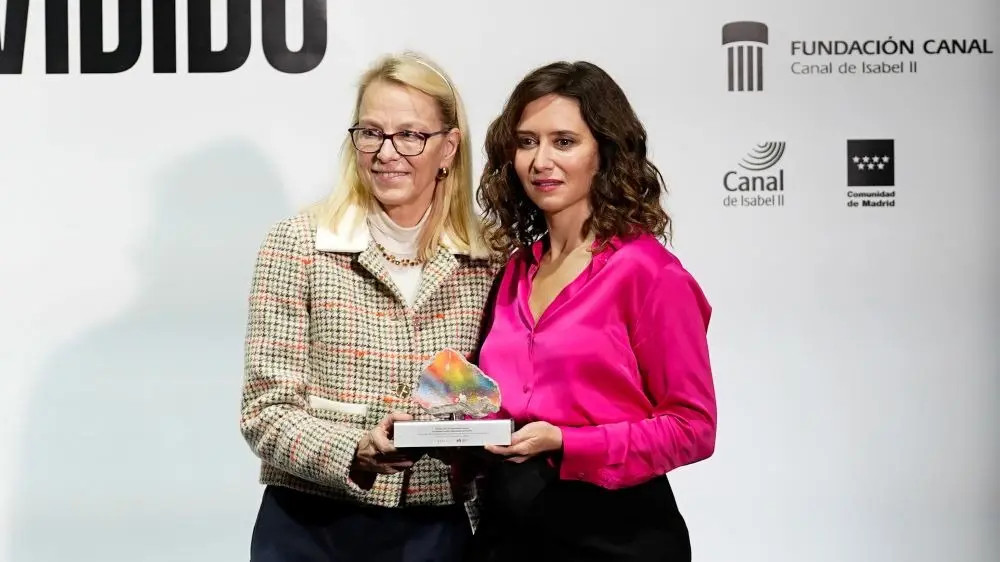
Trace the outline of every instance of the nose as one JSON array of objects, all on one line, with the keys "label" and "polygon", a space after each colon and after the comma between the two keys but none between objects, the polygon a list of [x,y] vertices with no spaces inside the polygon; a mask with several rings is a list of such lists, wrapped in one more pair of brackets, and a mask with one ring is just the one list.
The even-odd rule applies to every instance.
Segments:
[{"label": "nose", "polygon": [[378,152],[376,153],[376,157],[383,162],[397,159],[401,157],[396,150],[390,137],[386,136],[383,140]]},{"label": "nose", "polygon": [[542,172],[551,169],[553,166],[552,153],[553,148],[551,147],[550,143],[543,141],[539,145],[535,152],[532,162],[532,167],[537,171]]}]

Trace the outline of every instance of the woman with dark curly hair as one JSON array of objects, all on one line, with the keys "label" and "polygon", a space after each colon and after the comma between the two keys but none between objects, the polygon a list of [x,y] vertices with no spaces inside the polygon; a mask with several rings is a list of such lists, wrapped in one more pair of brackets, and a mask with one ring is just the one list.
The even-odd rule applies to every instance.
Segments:
[{"label": "woman with dark curly hair", "polygon": [[[516,428],[510,447],[487,447],[492,462],[477,467],[482,517],[467,560],[498,560],[690,562],[690,539],[666,475],[675,469],[710,457],[715,449],[716,401],[706,337],[711,308],[695,279],[660,241],[669,238],[671,221],[659,202],[664,190],[661,174],[647,158],[646,133],[623,91],[601,68],[586,62],[557,62],[534,70],[519,83],[486,136],[487,163],[478,190],[490,244],[510,257],[495,287],[491,321],[479,354],[479,366],[500,384],[503,406],[497,417],[514,419]],[[469,462],[456,464],[456,474],[473,469]]]}]

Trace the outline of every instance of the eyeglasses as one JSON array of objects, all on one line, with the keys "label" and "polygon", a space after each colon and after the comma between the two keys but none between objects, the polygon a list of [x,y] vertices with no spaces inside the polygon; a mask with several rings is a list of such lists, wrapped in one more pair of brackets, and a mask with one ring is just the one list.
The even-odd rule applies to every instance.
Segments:
[{"label": "eyeglasses", "polygon": [[390,135],[376,128],[364,127],[353,127],[348,129],[356,149],[365,153],[376,153],[380,151],[386,139],[390,139],[395,150],[402,156],[416,156],[421,154],[425,148],[427,139],[437,135],[446,133],[451,129],[444,129],[436,132],[428,133],[406,130],[397,132]]}]

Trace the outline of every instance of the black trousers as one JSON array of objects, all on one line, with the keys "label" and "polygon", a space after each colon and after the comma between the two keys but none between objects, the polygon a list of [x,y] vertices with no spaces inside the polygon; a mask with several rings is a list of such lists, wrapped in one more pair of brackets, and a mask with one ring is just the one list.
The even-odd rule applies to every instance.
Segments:
[{"label": "black trousers", "polygon": [[269,486],[265,490],[251,540],[250,562],[459,562],[471,536],[471,527],[463,506],[386,508],[355,505],[319,497],[280,487]]},{"label": "black trousers", "polygon": [[557,471],[540,458],[520,464],[506,462],[497,464],[488,470],[481,493],[482,512],[479,526],[463,561],[472,562],[690,562],[692,558],[689,534],[685,521],[678,508],[666,475],[628,489],[608,490],[589,483],[559,480]]}]

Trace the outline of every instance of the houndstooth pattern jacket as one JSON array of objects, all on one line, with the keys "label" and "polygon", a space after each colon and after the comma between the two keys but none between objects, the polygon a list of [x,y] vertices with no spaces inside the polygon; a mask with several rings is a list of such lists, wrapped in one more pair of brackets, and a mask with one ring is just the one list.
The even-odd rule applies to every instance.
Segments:
[{"label": "houndstooth pattern jacket", "polygon": [[[452,488],[447,465],[425,456],[404,473],[378,476],[372,488],[364,490],[347,477],[361,435],[391,410],[402,410],[421,420],[428,417],[407,399],[424,365],[441,349],[449,347],[471,356],[477,343],[484,306],[499,265],[483,256],[461,254],[445,241],[443,251],[426,264],[415,303],[410,309],[383,267],[383,258],[373,244],[366,224],[350,229],[358,210],[353,210],[336,231],[317,227],[305,213],[274,224],[259,249],[250,295],[240,427],[253,452],[261,459],[260,482],[347,501],[380,506],[446,505],[468,500]],[[465,505],[475,526],[475,505],[469,500]]]}]

